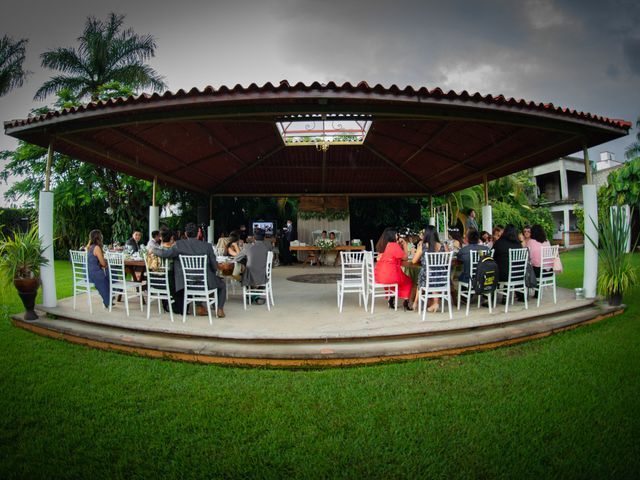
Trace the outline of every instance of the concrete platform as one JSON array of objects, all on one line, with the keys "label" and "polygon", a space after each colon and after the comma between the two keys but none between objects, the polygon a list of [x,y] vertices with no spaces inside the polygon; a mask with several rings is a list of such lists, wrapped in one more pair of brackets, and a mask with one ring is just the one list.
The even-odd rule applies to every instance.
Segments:
[{"label": "concrete platform", "polygon": [[113,312],[104,311],[98,295],[93,295],[93,314],[89,313],[85,296],[77,298],[77,309],[73,311],[71,298],[60,300],[56,308],[38,308],[45,314],[36,322],[25,322],[19,315],[13,317],[14,324],[38,333],[100,348],[112,349],[151,356],[210,363],[287,366],[360,364],[457,353],[515,343],[546,335],[614,314],[619,311],[596,306],[592,300],[575,300],[573,290],[558,289],[558,303],[554,305],[551,295],[545,295],[539,309],[532,300],[527,311],[522,302],[510,307],[506,315],[502,305],[490,315],[487,308],[478,308],[473,303],[467,318],[463,308],[449,320],[448,313],[427,314],[425,321],[415,312],[389,310],[384,299],[377,299],[374,313],[366,312],[358,303],[355,293],[346,295],[342,314],[338,313],[335,284],[296,283],[286,279],[295,275],[339,273],[339,267],[298,267],[275,267],[273,276],[275,305],[269,312],[265,306],[252,305],[245,311],[243,307],[240,286],[231,291],[225,308],[226,318],[214,320],[211,326],[207,317],[188,316],[183,324],[181,316],[175,315],[173,324],[167,314],[159,314],[155,302],[149,320],[134,304],[130,304],[131,315],[126,317],[123,304],[115,305]]}]

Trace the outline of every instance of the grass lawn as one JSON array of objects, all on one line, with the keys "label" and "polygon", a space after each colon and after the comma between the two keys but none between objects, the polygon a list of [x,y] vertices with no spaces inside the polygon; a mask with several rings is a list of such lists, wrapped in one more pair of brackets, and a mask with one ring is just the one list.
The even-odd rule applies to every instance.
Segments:
[{"label": "grass lawn", "polygon": [[[148,359],[90,349],[41,337],[10,326],[7,313],[21,309],[11,289],[3,293],[4,310],[0,322],[0,478],[154,478],[254,477],[441,478],[637,478],[640,471],[640,288],[624,297],[630,307],[624,315],[526,344],[463,356],[357,368],[295,371],[217,367]],[[563,253],[565,271],[559,283],[568,287],[581,286],[582,250]],[[57,262],[58,296],[70,295],[68,262]]]}]

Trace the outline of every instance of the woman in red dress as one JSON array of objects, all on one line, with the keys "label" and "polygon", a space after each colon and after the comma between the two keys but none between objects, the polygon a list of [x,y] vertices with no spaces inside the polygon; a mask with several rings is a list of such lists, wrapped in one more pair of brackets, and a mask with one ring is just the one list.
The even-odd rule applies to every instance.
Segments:
[{"label": "woman in red dress", "polygon": [[[387,243],[383,253],[379,255],[375,268],[375,279],[376,283],[392,284],[398,283],[398,297],[404,300],[404,311],[414,310],[409,303],[412,287],[412,279],[401,271],[402,262],[407,260],[407,255],[405,251],[404,239],[398,239],[396,231],[392,229],[385,230],[383,240]],[[395,308],[393,296],[389,300],[389,308]]]}]

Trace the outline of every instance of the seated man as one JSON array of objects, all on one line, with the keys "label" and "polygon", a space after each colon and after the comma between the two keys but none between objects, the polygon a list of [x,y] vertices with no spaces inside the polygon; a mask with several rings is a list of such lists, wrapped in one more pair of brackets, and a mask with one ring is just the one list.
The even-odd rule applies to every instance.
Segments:
[{"label": "seated man", "polygon": [[153,230],[151,234],[151,238],[147,244],[147,248],[149,249],[160,246],[162,241],[160,231],[156,230]]},{"label": "seated man", "polygon": [[468,243],[458,250],[457,258],[463,263],[463,270],[459,277],[459,282],[468,282],[470,278],[471,258],[471,251],[474,250],[488,251],[490,248],[478,242],[480,239],[478,230],[471,229],[467,231],[467,239]]},{"label": "seated man", "polygon": [[[162,258],[173,258],[182,255],[207,255],[208,260],[207,265],[207,282],[209,289],[218,289],[218,305],[217,316],[221,318],[226,317],[223,309],[226,299],[226,284],[217,274],[217,264],[216,257],[211,244],[196,239],[198,228],[194,223],[188,223],[185,228],[187,239],[176,241],[174,245],[169,248],[154,248],[153,253]],[[178,313],[183,313],[182,310],[184,295],[184,281],[182,267],[180,261],[174,262],[174,275],[176,292],[175,297],[176,306],[181,310]]]},{"label": "seated man", "polygon": [[[266,273],[267,256],[270,249],[268,243],[264,241],[265,233],[263,229],[257,229],[255,235],[255,243],[247,246],[243,250],[236,258],[236,262],[246,261],[246,267],[241,282],[243,286],[254,287],[259,285],[263,285],[267,282]],[[263,304],[266,302],[262,297],[255,300],[257,304]]]},{"label": "seated man", "polygon": [[137,229],[133,231],[132,238],[126,241],[125,246],[127,248],[133,253],[138,252],[140,247],[140,243],[142,236],[142,235],[141,231]]}]

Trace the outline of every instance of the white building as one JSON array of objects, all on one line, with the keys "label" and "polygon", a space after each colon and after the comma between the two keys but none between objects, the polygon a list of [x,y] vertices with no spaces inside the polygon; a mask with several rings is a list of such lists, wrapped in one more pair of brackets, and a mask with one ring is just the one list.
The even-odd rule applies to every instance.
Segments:
[{"label": "white building", "polygon": [[[556,160],[529,170],[537,186],[539,205],[547,206],[551,210],[556,226],[554,240],[566,247],[584,245],[584,238],[582,234],[577,228],[577,218],[574,213],[576,207],[582,208],[582,186],[586,181],[584,159],[577,157],[563,157]],[[610,152],[602,152],[593,172],[593,182],[598,188],[607,182],[608,174],[623,165],[616,161],[614,155]]]}]

